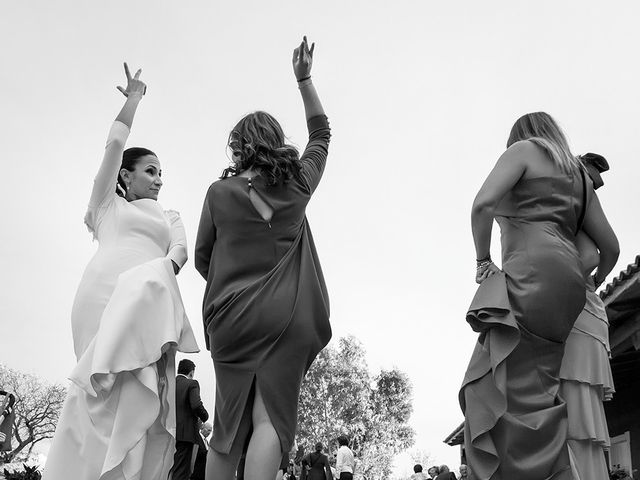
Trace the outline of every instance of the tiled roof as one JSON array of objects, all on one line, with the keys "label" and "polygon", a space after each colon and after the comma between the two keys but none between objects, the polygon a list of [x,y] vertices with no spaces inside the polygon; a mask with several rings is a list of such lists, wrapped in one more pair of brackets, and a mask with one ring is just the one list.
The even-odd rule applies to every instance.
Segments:
[{"label": "tiled roof", "polygon": [[640,271],[640,255],[636,255],[634,263],[629,264],[626,269],[622,271],[619,275],[602,290],[599,293],[601,299],[604,300],[611,295],[619,286],[625,282],[634,275]]},{"label": "tiled roof", "polygon": [[458,426],[443,442],[451,446],[459,445],[464,442],[464,422]]}]

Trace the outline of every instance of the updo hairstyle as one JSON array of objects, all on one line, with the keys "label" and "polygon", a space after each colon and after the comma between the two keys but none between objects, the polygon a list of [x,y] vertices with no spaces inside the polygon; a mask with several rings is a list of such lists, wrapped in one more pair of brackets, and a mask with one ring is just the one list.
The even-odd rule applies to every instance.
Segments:
[{"label": "updo hairstyle", "polygon": [[[142,147],[132,147],[127,149],[123,153],[123,159],[119,171],[123,169],[133,172],[140,158],[148,155],[157,156],[153,151]],[[118,173],[116,192],[120,197],[125,197],[127,189],[124,181],[119,172]]]}]

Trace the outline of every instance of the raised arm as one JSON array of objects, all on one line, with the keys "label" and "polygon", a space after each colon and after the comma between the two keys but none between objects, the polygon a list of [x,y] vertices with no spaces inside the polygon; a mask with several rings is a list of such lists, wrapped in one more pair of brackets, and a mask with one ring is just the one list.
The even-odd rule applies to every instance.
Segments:
[{"label": "raised arm", "polygon": [[138,79],[142,70],[138,70],[133,79],[125,62],[125,73],[127,77],[127,88],[119,87],[116,88],[125,95],[126,99],[123,106],[110,130],[103,159],[95,179],[89,203],[89,209],[85,221],[91,230],[95,230],[95,213],[106,201],[115,197],[115,190],[123,153],[137,107],[146,89],[146,85]]},{"label": "raised arm", "polygon": [[330,137],[330,130],[325,113],[314,85],[311,78],[311,72],[315,43],[309,48],[306,35],[298,48],[294,49],[292,62],[294,72],[303,101],[309,134],[309,140],[304,152],[301,157],[303,177],[311,194],[315,190],[322,176],[326,162]]},{"label": "raised arm", "polygon": [[310,49],[305,35],[300,45],[294,50],[292,62],[295,76],[300,90],[304,105],[306,118],[308,120],[316,116],[325,114],[319,98],[311,78],[311,71],[313,62],[314,42]]}]

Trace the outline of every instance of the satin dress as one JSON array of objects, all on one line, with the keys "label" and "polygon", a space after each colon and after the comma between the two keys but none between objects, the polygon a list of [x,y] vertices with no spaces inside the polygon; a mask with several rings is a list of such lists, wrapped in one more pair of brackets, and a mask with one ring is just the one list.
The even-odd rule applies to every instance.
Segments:
[{"label": "satin dress", "polygon": [[[207,343],[215,367],[216,387],[212,448],[225,455],[239,442],[244,443],[251,427],[251,409],[255,385],[259,385],[267,412],[279,438],[282,452],[288,452],[292,447],[296,428],[297,406],[302,379],[318,353],[330,340],[329,300],[322,271],[306,216],[306,207],[321,178],[327,157],[330,131],[326,116],[322,115],[308,120],[309,140],[302,157],[302,177],[270,187],[260,174],[252,178],[233,176],[214,182],[208,190],[204,203],[196,241],[195,266],[207,281],[203,304],[203,317]],[[270,220],[265,220],[251,201],[252,190],[274,211]]]},{"label": "satin dress", "polygon": [[559,393],[560,382],[559,375],[566,340],[585,303],[585,281],[575,239],[592,186],[586,183],[585,176],[577,172],[520,180],[501,202],[495,216],[501,230],[502,258],[502,272],[491,276],[480,285],[467,314],[467,320],[480,335],[468,367],[460,393],[460,403],[465,416],[465,450],[468,464],[478,479],[521,480],[571,479],[567,434],[567,408]]},{"label": "satin dress", "polygon": [[596,292],[592,277],[587,277],[587,300],[584,308],[577,319],[567,340],[560,373],[561,383],[561,396],[567,403],[569,426],[569,444],[577,480],[600,480],[608,477],[608,468],[604,452],[610,448],[610,440],[603,402],[611,399],[615,391],[610,363],[609,326],[604,304]]},{"label": "satin dress", "polygon": [[70,376],[71,381],[44,470],[44,480],[72,479],[77,480],[147,480],[166,478],[173,462],[175,439],[175,351],[196,352],[198,347],[183,306],[171,261],[181,267],[187,260],[184,228],[177,212],[164,211],[158,202],[147,198],[129,202],[115,193],[115,186],[129,129],[123,123],[115,122],[109,135],[103,161],[95,180],[85,223],[99,243],[97,251],[86,268],[76,294],[71,315],[72,331],[77,364]]}]

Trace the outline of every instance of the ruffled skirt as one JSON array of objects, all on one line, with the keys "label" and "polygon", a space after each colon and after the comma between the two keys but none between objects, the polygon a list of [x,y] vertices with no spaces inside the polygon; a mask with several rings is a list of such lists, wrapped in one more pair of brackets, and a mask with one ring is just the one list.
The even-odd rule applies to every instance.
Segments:
[{"label": "ruffled skirt", "polygon": [[45,480],[71,479],[78,480],[146,480],[166,478],[172,465],[175,446],[175,352],[198,352],[198,347],[184,309],[170,259],[160,258],[125,271],[121,276],[101,317],[98,332],[80,358],[70,377],[72,381],[59,421],[43,474]]},{"label": "ruffled skirt", "polygon": [[572,462],[576,471],[576,480],[599,480],[608,476],[608,471],[603,450],[610,448],[610,440],[602,401],[610,400],[614,392],[613,380],[609,360],[610,349],[608,338],[608,323],[603,303],[591,288],[587,293],[587,304],[577,320],[567,340],[560,374],[561,382],[561,394],[567,405],[569,424],[569,444],[573,455]]},{"label": "ruffled skirt", "polygon": [[467,320],[480,335],[467,370],[459,396],[460,403],[465,416],[465,450],[468,463],[477,478],[483,480],[557,480],[572,479],[567,442],[567,407],[558,395],[559,387],[558,370],[562,359],[564,344],[543,338],[528,330],[516,321],[509,299],[505,274],[501,272],[490,277],[480,285],[467,314]]}]

